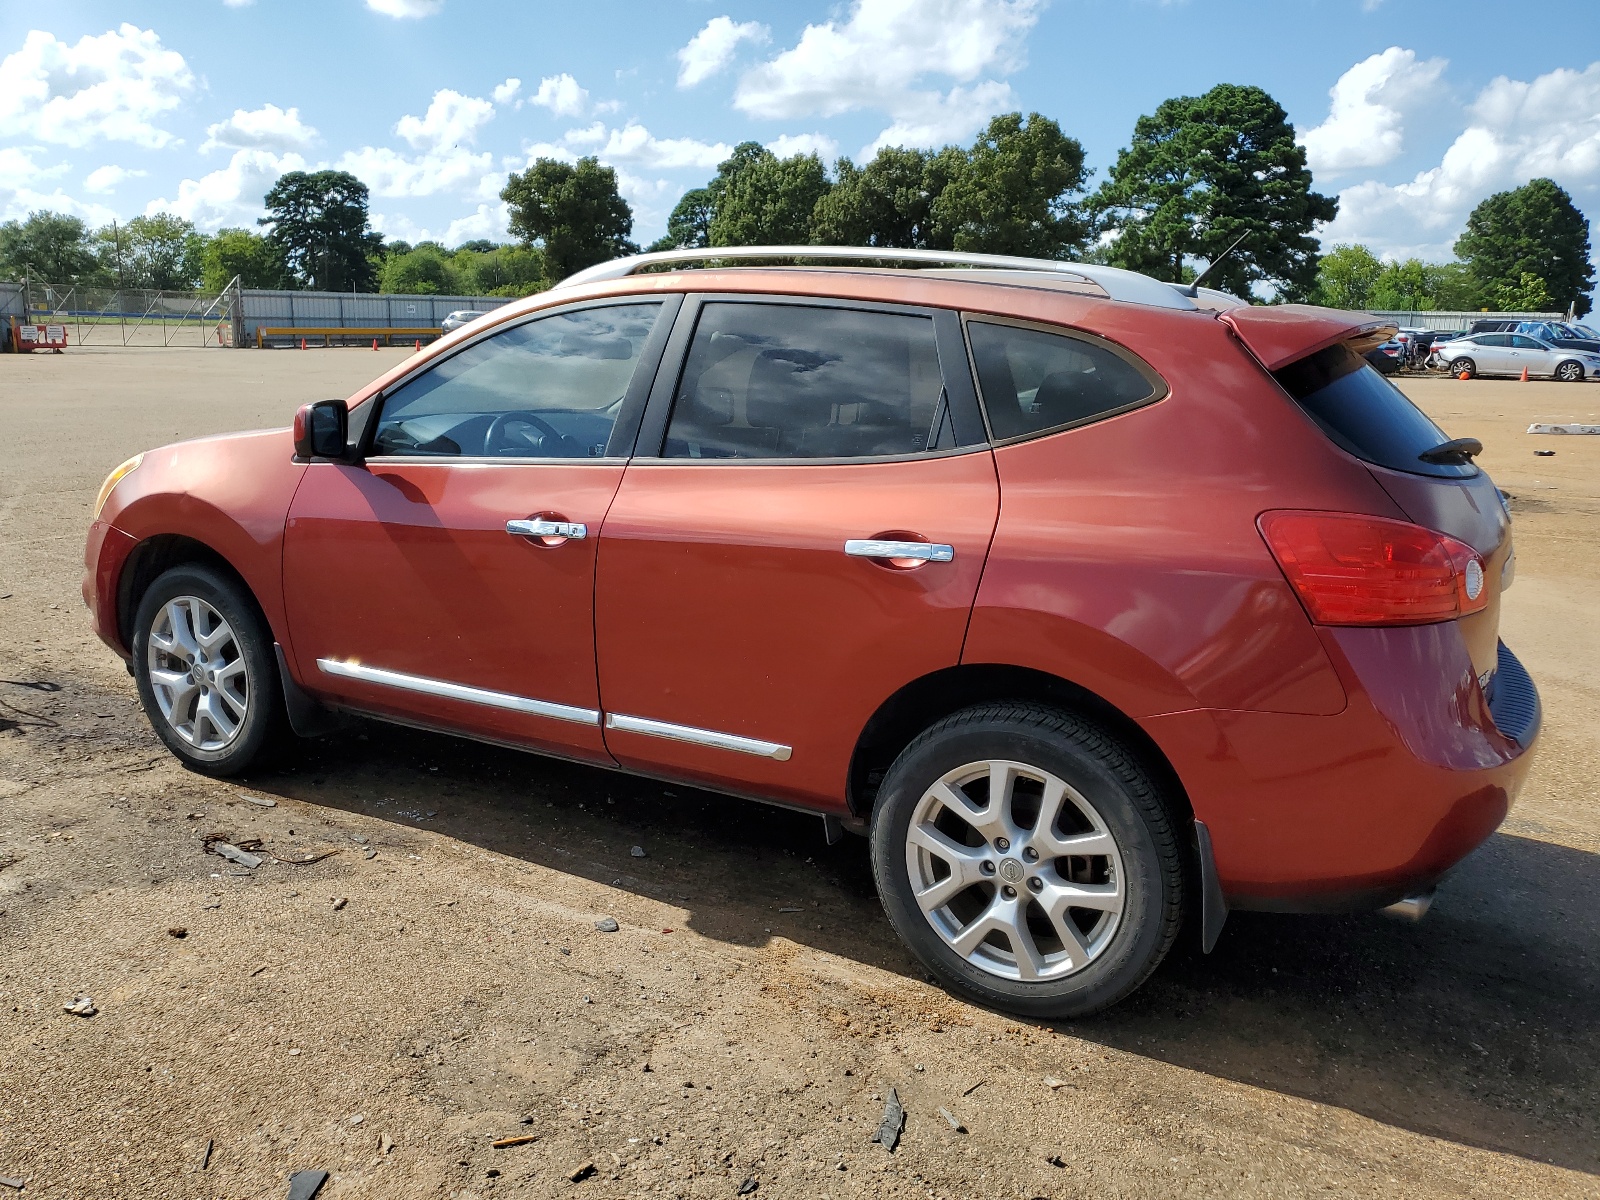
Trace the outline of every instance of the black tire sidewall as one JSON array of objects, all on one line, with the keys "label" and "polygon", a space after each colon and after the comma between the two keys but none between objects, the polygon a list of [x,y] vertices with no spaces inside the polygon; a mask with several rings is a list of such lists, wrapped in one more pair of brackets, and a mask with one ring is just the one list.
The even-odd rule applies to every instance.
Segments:
[{"label": "black tire sidewall", "polygon": [[[1098,737],[1072,737],[1075,724],[1069,720],[1064,731],[997,716],[963,723],[953,718],[938,724],[907,748],[888,773],[875,806],[871,835],[871,857],[879,894],[892,925],[924,965],[947,985],[993,1007],[1028,1016],[1058,1018],[1082,1015],[1115,1003],[1141,983],[1165,955],[1175,933],[1178,898],[1171,883],[1178,874],[1176,863],[1162,864],[1158,841],[1165,840],[1170,855],[1174,848],[1170,824],[1159,810],[1148,818],[1113,762],[1094,752]],[[1085,968],[1057,981],[1026,983],[993,976],[960,959],[931,926],[914,899],[906,864],[906,837],[913,812],[929,786],[948,771],[985,759],[1009,759],[1045,769],[1065,780],[1093,804],[1116,839],[1123,864],[1125,899],[1121,922],[1110,945]],[[1151,827],[1165,822],[1164,840]]]},{"label": "black tire sidewall", "polygon": [[[281,701],[272,637],[254,604],[236,583],[202,566],[179,566],[160,575],[144,593],[134,619],[132,639],[133,668],[140,699],[152,727],[170,751],[191,768],[203,773],[221,776],[237,774],[261,758],[276,736]],[[148,642],[155,619],[163,605],[179,596],[196,596],[215,608],[231,626],[244,658],[250,701],[242,730],[230,744],[219,751],[202,751],[183,740],[161,714],[149,679]]]},{"label": "black tire sidewall", "polygon": [[[1581,382],[1584,377],[1584,371],[1581,364],[1569,360],[1558,364],[1555,371],[1555,375],[1558,380],[1568,382]],[[1567,376],[1562,375],[1563,369],[1572,368],[1576,373]]]},{"label": "black tire sidewall", "polygon": [[1475,361],[1469,358],[1463,357],[1452,361],[1448,369],[1451,374],[1459,376],[1463,371],[1471,377],[1476,377],[1477,369]]}]

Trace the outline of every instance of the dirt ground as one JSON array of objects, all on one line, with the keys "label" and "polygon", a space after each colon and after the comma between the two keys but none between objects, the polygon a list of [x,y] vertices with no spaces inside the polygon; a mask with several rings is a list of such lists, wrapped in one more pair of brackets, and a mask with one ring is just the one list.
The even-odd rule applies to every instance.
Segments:
[{"label": "dirt ground", "polygon": [[[1514,497],[1519,568],[1502,629],[1543,688],[1547,730],[1531,780],[1503,830],[1446,882],[1424,922],[1234,915],[1212,956],[1180,952],[1134,998],[1104,1017],[1045,1028],[972,1007],[934,988],[893,937],[873,895],[862,840],[826,847],[818,819],[373,723],[270,774],[224,784],[181,771],[150,732],[121,663],[89,633],[79,593],[82,540],[99,480],[127,454],[178,438],[286,422],[299,402],[348,393],[403,351],[74,350],[62,356],[0,357],[0,418],[11,448],[0,471],[0,1175],[26,1180],[25,1198],[283,1197],[293,1170],[329,1170],[324,1197],[771,1197],[1600,1196],[1600,591],[1600,438],[1525,436],[1529,420],[1598,420],[1600,387],[1426,380],[1404,386],[1451,434],[1481,437],[1484,464]],[[260,839],[280,858],[337,850],[314,865],[240,868],[201,851],[207,834]],[[895,1154],[869,1141],[892,1086],[909,1114]],[[98,1016],[62,1012],[77,993],[92,995]]]}]

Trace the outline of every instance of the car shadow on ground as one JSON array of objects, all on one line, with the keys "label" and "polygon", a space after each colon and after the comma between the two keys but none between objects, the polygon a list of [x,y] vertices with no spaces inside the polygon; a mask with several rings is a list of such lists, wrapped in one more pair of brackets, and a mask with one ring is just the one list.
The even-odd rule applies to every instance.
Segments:
[{"label": "car shadow on ground", "polygon": [[[1419,1133],[1600,1175],[1600,935],[1588,899],[1600,893],[1600,855],[1499,833],[1446,882],[1430,916],[1415,926],[1374,915],[1342,918],[1233,914],[1213,955],[1198,954],[1191,935],[1141,991],[1107,1014],[1056,1026],[1075,1037],[1234,1081],[1342,1108]],[[818,817],[431,734],[361,722],[349,735],[309,746],[292,765],[249,781],[266,791],[438,832],[497,853],[675,905],[696,933],[734,944],[760,946],[776,936],[908,977],[924,977],[878,908],[862,839],[826,846]]]}]

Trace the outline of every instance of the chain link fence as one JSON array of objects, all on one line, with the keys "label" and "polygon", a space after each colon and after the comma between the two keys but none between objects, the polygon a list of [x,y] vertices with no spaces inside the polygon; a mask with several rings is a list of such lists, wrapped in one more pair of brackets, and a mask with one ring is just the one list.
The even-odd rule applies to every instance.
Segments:
[{"label": "chain link fence", "polygon": [[41,283],[30,279],[25,282],[24,323],[65,325],[70,346],[227,346],[239,344],[239,292],[237,278],[221,292],[186,292]]}]

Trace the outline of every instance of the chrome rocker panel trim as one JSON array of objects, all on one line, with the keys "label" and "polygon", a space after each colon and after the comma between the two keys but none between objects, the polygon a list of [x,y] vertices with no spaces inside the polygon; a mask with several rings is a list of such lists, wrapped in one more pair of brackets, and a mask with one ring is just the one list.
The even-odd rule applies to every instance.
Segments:
[{"label": "chrome rocker panel trim", "polygon": [[600,724],[601,712],[593,710],[427,678],[340,660],[323,658],[316,661],[319,669],[326,674],[428,695],[446,698],[578,724],[596,726]]},{"label": "chrome rocker panel trim", "polygon": [[700,745],[768,758],[778,761],[787,761],[793,752],[790,746],[740,736],[727,733],[620,714],[608,713],[605,719],[606,728]]}]

